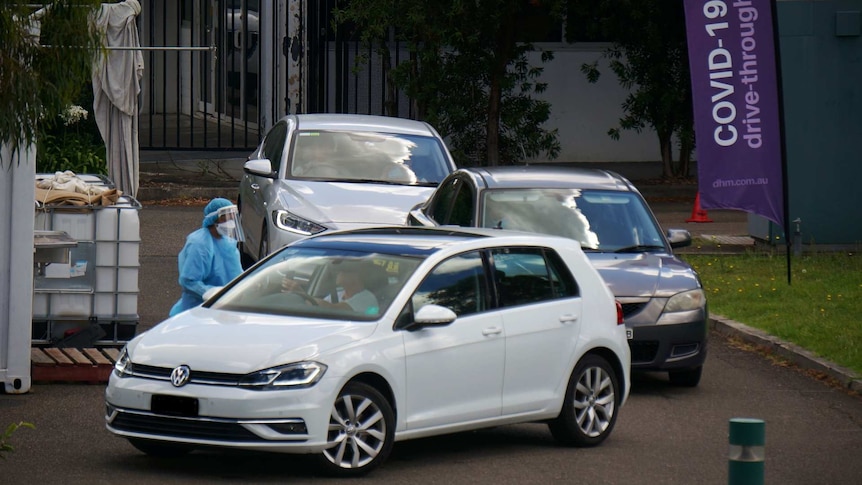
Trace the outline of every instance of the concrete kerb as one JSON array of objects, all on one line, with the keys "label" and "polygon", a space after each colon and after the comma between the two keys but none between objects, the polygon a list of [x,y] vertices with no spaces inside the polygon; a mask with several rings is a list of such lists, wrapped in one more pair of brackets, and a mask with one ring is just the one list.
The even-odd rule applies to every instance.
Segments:
[{"label": "concrete kerb", "polygon": [[862,376],[856,375],[853,371],[816,356],[812,352],[762,331],[719,315],[711,315],[709,323],[711,330],[727,338],[734,338],[792,363],[800,368],[824,374],[835,381],[842,387],[850,391],[862,394]]}]

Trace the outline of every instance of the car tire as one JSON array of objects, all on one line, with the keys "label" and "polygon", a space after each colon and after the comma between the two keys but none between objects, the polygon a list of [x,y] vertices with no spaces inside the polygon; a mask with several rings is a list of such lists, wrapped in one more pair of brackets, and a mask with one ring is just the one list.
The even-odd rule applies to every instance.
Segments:
[{"label": "car tire", "polygon": [[150,456],[160,458],[165,458],[178,457],[186,454],[190,452],[191,448],[184,446],[164,443],[159,441],[130,438],[127,440],[138,450]]},{"label": "car tire", "polygon": [[393,447],[395,420],[391,404],[378,390],[364,383],[354,382],[346,385],[339,394],[333,405],[329,423],[327,441],[330,447],[317,456],[318,463],[323,472],[331,476],[344,477],[354,477],[364,475],[382,464],[388,457]]},{"label": "car tire", "polygon": [[570,377],[560,415],[549,423],[550,430],[555,439],[563,445],[584,447],[595,446],[604,441],[613,429],[617,418],[617,411],[621,394],[617,377],[607,360],[599,355],[588,354],[578,363]]},{"label": "car tire", "polygon": [[697,387],[702,375],[702,366],[697,367],[688,369],[671,371],[668,374],[670,383],[676,386],[685,387]]}]

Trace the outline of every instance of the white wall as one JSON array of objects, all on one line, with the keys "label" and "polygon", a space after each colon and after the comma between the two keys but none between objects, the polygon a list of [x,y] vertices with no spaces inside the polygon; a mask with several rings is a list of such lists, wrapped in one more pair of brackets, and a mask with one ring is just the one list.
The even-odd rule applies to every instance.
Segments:
[{"label": "white wall", "polygon": [[2,143],[0,147],[0,214],[4,214],[0,221],[0,380],[6,393],[19,394],[28,392],[31,386],[30,359],[33,288],[35,178],[35,145],[23,146],[14,152],[8,144]]},{"label": "white wall", "polygon": [[[639,134],[633,131],[622,131],[618,142],[607,136],[608,129],[618,127],[618,121],[623,112],[621,106],[628,92],[619,85],[616,76],[601,57],[605,44],[586,44],[586,47],[562,44],[536,46],[554,51],[554,60],[543,65],[544,69],[541,81],[549,84],[546,92],[535,96],[550,102],[552,106],[550,118],[547,127],[551,129],[558,128],[561,151],[555,162],[661,161],[657,136],[650,128]],[[582,64],[599,60],[602,75],[597,83],[591,85],[580,70]],[[534,65],[540,65],[540,53],[531,53]]]}]

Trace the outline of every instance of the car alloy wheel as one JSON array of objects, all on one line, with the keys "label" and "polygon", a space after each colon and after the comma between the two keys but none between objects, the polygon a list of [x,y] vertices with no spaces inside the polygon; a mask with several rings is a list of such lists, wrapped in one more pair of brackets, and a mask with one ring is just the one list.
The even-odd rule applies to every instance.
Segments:
[{"label": "car alloy wheel", "polygon": [[564,444],[575,446],[594,446],[599,444],[609,435],[615,424],[619,392],[619,385],[616,375],[607,361],[601,356],[588,354],[579,363],[571,375],[560,416],[548,424],[555,439]]},{"label": "car alloy wheel", "polygon": [[356,382],[345,386],[334,403],[330,417],[327,440],[329,447],[322,452],[320,462],[326,472],[339,476],[357,476],[367,473],[385,461],[391,450],[394,438],[394,415],[391,405],[381,393],[367,384]]}]

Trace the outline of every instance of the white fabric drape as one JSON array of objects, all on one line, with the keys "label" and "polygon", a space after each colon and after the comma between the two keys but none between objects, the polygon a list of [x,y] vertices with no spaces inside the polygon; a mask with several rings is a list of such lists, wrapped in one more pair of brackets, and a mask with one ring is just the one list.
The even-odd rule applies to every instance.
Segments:
[{"label": "white fabric drape", "polygon": [[[92,82],[94,95],[94,114],[99,129],[106,146],[108,176],[124,194],[136,196],[139,182],[138,107],[138,98],[143,71],[143,56],[140,50],[108,50],[99,54],[93,68]],[[106,47],[141,47],[135,17],[141,13],[141,4],[136,0],[127,0],[113,4],[102,4],[95,21],[95,26],[103,33]]]}]

